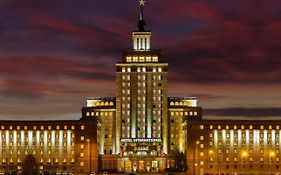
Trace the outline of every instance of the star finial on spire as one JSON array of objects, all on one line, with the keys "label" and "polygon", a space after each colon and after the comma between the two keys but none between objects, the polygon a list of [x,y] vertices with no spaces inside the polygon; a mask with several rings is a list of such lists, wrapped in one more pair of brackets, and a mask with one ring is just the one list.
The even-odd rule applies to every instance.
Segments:
[{"label": "star finial on spire", "polygon": [[140,6],[144,6],[145,4],[145,0],[139,0],[139,2]]}]

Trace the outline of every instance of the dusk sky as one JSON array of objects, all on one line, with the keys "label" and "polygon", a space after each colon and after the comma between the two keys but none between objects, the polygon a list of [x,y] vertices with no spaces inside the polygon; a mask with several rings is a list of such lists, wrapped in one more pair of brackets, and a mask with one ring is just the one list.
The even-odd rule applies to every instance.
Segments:
[{"label": "dusk sky", "polygon": [[[115,63],[121,60],[122,49],[131,49],[131,32],[137,29],[137,22],[139,14],[138,0],[0,0],[0,119],[37,119],[77,119],[81,116],[80,112],[85,103],[86,97],[94,97],[115,96]],[[198,96],[198,102],[205,110],[206,115],[217,115],[243,118],[257,116],[264,119],[281,115],[281,0],[147,0],[144,12],[147,28],[152,31],[152,48],[163,49],[165,58],[169,63],[169,96]],[[239,111],[231,108],[246,108]]]}]

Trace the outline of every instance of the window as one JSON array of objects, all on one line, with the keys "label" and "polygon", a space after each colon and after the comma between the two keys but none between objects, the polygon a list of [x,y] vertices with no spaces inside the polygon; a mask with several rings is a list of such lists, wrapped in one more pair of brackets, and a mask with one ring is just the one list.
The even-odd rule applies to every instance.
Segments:
[{"label": "window", "polygon": [[83,136],[81,136],[81,141],[84,141],[85,139],[85,137]]},{"label": "window", "polygon": [[85,128],[85,126],[83,125],[81,125],[81,130],[84,130]]}]

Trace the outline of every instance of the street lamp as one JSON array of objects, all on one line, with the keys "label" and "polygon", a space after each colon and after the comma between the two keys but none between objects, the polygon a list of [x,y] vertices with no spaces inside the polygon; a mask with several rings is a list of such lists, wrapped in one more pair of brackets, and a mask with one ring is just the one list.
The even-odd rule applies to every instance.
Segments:
[{"label": "street lamp", "polygon": [[245,151],[242,151],[241,158],[242,156],[242,167],[241,168],[243,172],[244,169],[244,158],[249,154]]},{"label": "street lamp", "polygon": [[269,157],[270,159],[270,174],[272,174],[272,159],[275,155],[274,151],[270,151]]},{"label": "street lamp", "polygon": [[207,160],[208,158],[207,163],[207,167],[208,165],[207,169],[208,173],[207,171],[208,175],[210,170],[209,168],[211,166],[209,164],[210,160],[209,155],[212,155],[213,154],[213,150],[209,150],[208,152],[208,156]]},{"label": "street lamp", "polygon": [[198,141],[196,141],[195,144],[195,149],[194,162],[194,175],[198,174],[197,173],[197,165],[198,167],[197,158],[198,160],[197,153],[197,148],[198,150],[197,146],[201,143]]},{"label": "street lamp", "polygon": [[91,144],[90,139],[88,139],[86,140],[88,144],[89,158],[89,170],[90,172],[89,173],[93,172],[91,170],[91,158],[92,160],[91,151],[92,153],[91,148]]}]

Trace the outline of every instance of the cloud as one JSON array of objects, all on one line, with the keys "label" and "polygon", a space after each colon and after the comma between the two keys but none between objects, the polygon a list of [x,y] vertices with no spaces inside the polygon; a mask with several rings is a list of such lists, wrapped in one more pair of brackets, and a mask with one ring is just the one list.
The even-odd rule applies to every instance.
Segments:
[{"label": "cloud", "polygon": [[68,61],[56,58],[48,57],[8,57],[10,58],[0,59],[0,77],[1,81],[0,93],[3,97],[8,98],[30,99],[34,100],[46,96],[50,96],[55,94],[62,89],[68,89],[73,86],[71,83],[76,81],[81,82],[82,85],[84,81],[89,81],[93,83],[96,82],[112,81],[114,76],[112,71],[107,71],[107,65],[96,62],[86,62]]},{"label": "cloud", "polygon": [[210,119],[229,119],[236,120],[240,118],[241,119],[255,120],[256,119],[265,120],[269,120],[274,118],[280,120],[281,118],[281,108],[222,108],[220,109],[204,109],[203,112],[203,116],[206,116],[203,118]]}]

